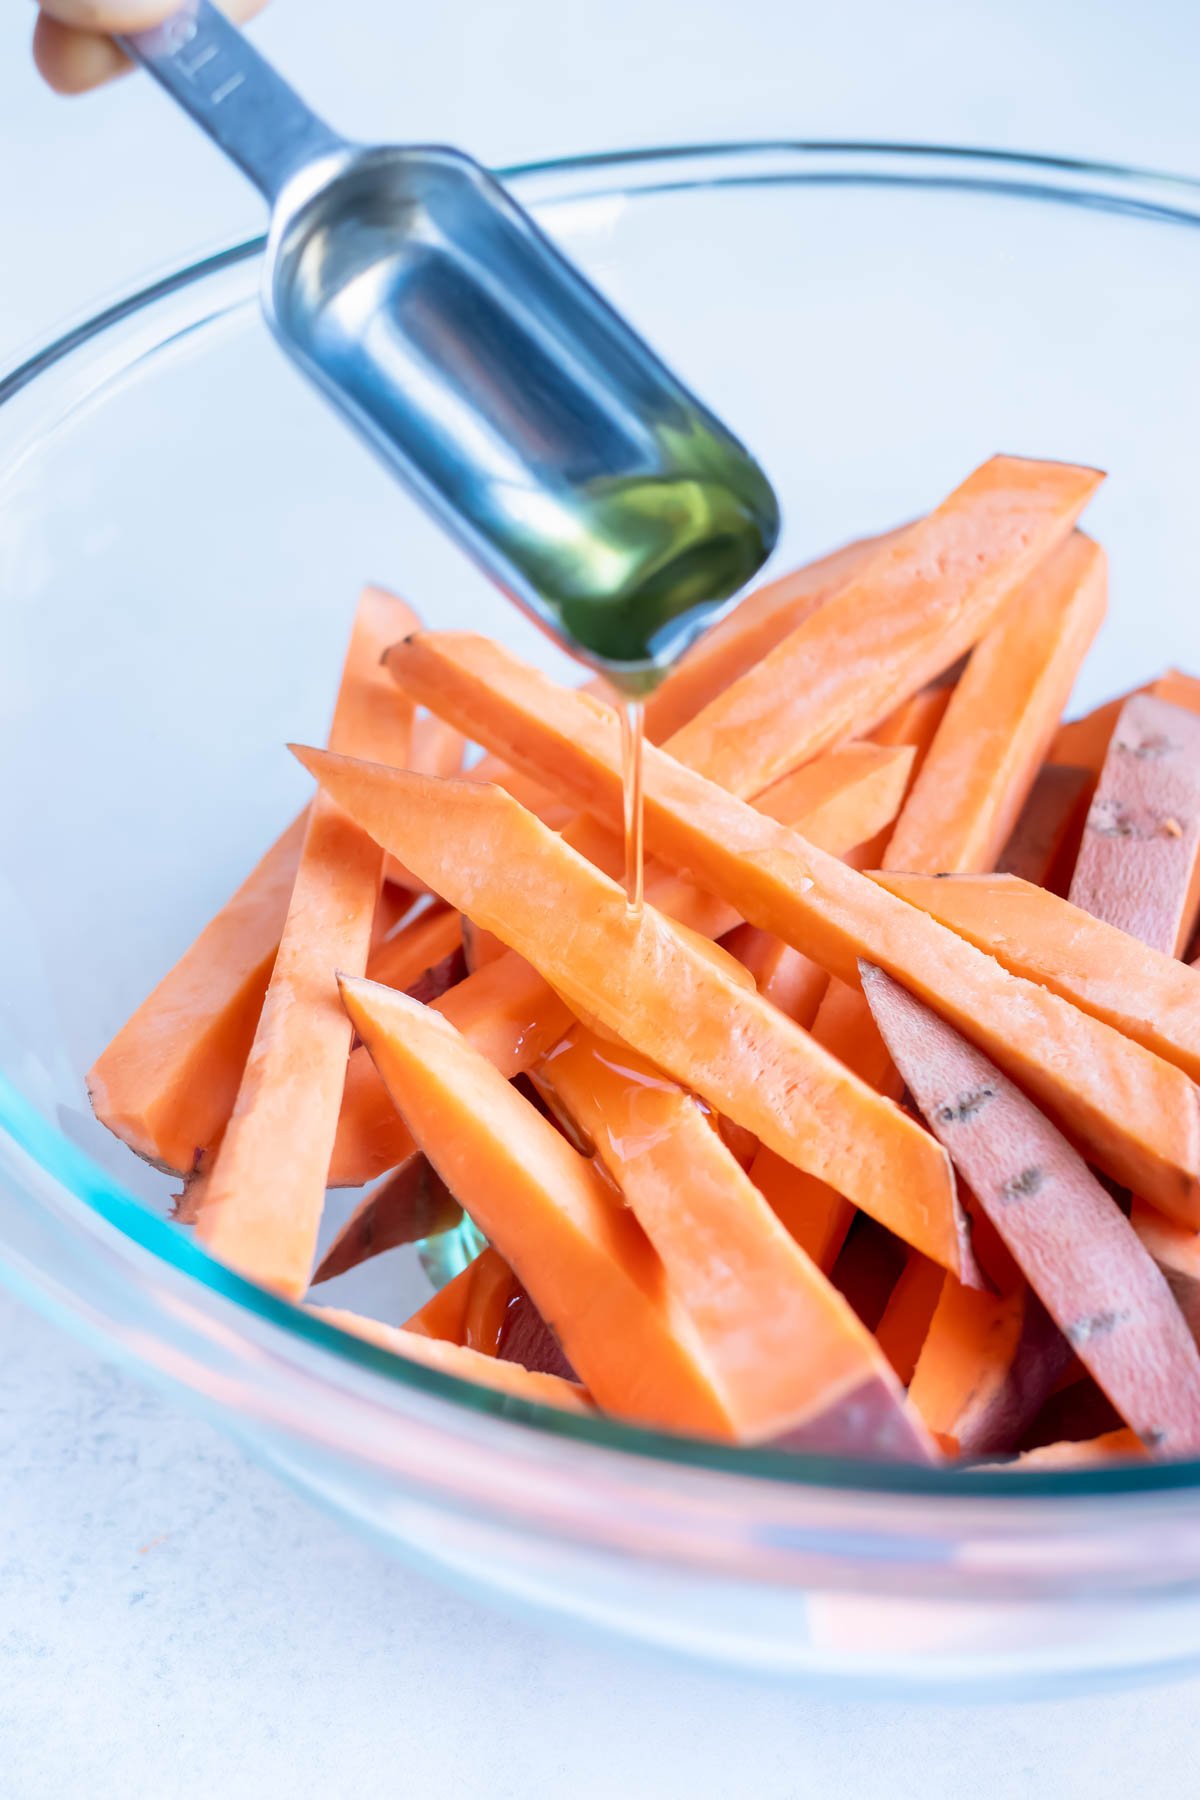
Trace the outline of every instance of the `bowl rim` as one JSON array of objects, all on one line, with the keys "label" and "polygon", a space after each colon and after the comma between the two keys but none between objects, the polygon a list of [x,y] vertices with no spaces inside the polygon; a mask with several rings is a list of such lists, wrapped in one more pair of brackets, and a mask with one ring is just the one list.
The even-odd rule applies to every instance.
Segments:
[{"label": "bowl rim", "polygon": [[[343,1371],[354,1366],[400,1387],[499,1419],[517,1419],[549,1435],[671,1466],[767,1480],[790,1488],[835,1489],[955,1498],[1141,1495],[1200,1487],[1200,1458],[1161,1464],[1128,1464],[1077,1470],[970,1469],[874,1463],[840,1457],[801,1455],[687,1438],[605,1417],[567,1414],[549,1405],[526,1403],[390,1353],[255,1285],[216,1261],[179,1227],[151,1211],[51,1124],[7,1078],[0,1076],[0,1130],[50,1178],[106,1225],[200,1286],[337,1360]],[[1200,179],[1115,163],[984,147],[847,139],[766,139],[628,148],[523,162],[496,170],[536,210],[560,202],[742,186],[868,185],[952,189],[1121,213],[1181,226],[1200,227]],[[0,373],[0,409],[66,358],[157,302],[261,255],[267,238],[261,233],[176,265],[68,324]]]}]

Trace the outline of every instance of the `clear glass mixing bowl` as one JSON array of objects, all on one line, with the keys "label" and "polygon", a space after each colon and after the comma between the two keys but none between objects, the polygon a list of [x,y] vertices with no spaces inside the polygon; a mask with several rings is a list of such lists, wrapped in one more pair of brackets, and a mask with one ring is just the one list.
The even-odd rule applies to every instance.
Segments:
[{"label": "clear glass mixing bowl", "polygon": [[[384,1541],[480,1588],[680,1649],[762,1669],[929,1687],[1150,1673],[1200,1657],[1200,1464],[1067,1474],[921,1472],[733,1451],[520,1407],[386,1355],[257,1291],[215,1265],[163,1216],[168,1186],[90,1121],[81,1075],[98,1049],[232,887],[306,792],[284,740],[320,741],[356,586],[366,577],[396,586],[433,622],[482,628],[551,663],[547,647],[422,518],[278,356],[255,312],[258,243],[245,243],[168,276],[51,342],[0,385],[0,755],[0,1262],[16,1291],[194,1397],[259,1455]],[[603,156],[512,171],[519,195],[765,461],[786,506],[781,565],[922,510],[995,449],[1101,463],[1112,475],[1088,521],[1112,551],[1113,617],[1077,699],[1085,704],[1172,663],[1199,662],[1195,512],[1200,375],[1200,186],[1121,170],[970,151],[779,143]],[[346,1279],[329,1297],[401,1318],[423,1291],[415,1258],[397,1253]]]}]

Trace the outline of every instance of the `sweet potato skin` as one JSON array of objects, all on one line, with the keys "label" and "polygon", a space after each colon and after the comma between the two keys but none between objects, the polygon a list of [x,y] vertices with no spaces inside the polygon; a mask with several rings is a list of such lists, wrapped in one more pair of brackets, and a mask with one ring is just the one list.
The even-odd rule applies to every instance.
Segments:
[{"label": "sweet potato skin", "polygon": [[1069,895],[1071,902],[1169,956],[1182,956],[1194,929],[1200,897],[1200,717],[1147,693],[1128,699],[1119,716],[1086,823]]},{"label": "sweet potato skin", "polygon": [[1090,1173],[1082,1159],[996,1067],[880,969],[863,964],[863,988],[890,1049],[922,1111],[1071,1347],[1148,1449],[1183,1456],[1200,1448],[1200,1356],[1164,1279],[1119,1209]]}]

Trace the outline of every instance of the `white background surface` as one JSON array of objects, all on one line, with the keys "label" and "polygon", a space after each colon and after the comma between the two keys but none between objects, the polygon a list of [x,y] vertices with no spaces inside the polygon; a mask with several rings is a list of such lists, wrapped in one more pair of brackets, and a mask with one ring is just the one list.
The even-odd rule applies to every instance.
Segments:
[{"label": "white background surface", "polygon": [[[948,1708],[840,1702],[670,1664],[494,1615],[400,1568],[308,1508],[207,1429],[0,1297],[0,1790],[8,1800],[310,1796],[421,1794],[425,1800],[614,1795],[892,1800],[969,1793],[974,1800],[1196,1792],[1200,1682],[1106,1698]],[[1200,173],[1195,101],[1200,15],[1191,0],[910,0],[736,0],[536,0],[418,8],[401,0],[280,0],[256,33],[334,122],[365,137],[455,139],[489,161],[664,140],[779,135],[974,141],[1125,159]],[[24,53],[33,8],[10,0],[0,16],[1,357],[148,269],[259,221],[256,199],[144,82],[70,105],[39,91]]]}]

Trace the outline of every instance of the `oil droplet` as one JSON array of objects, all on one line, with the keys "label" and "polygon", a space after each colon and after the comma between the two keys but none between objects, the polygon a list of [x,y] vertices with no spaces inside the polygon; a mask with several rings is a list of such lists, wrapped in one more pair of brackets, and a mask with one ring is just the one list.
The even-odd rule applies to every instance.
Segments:
[{"label": "oil droplet", "polygon": [[620,706],[624,842],[624,880],[628,913],[634,919],[640,918],[644,902],[644,826],[643,779],[644,705],[640,699],[625,698]]}]

